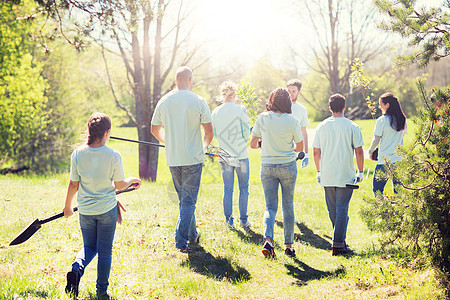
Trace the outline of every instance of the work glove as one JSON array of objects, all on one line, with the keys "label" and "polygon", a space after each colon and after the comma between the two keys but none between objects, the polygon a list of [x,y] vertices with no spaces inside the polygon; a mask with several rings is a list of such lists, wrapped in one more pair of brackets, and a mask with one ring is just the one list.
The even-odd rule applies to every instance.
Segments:
[{"label": "work glove", "polygon": [[305,155],[304,159],[303,159],[301,164],[301,168],[303,168],[307,166],[309,162],[309,153],[305,153]]},{"label": "work glove", "polygon": [[322,172],[318,171],[317,172],[316,178],[318,183],[320,184],[321,178],[321,173]]},{"label": "work glove", "polygon": [[364,172],[358,172],[358,174],[356,178],[356,182],[359,183],[363,181],[363,178]]}]

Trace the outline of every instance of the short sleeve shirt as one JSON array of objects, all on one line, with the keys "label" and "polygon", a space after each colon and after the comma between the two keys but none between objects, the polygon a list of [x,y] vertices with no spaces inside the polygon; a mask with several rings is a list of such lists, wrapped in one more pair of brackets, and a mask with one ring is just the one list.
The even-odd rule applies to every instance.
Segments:
[{"label": "short sleeve shirt", "polygon": [[249,129],[249,123],[250,121],[246,110],[244,106],[236,104],[232,102],[226,102],[213,110],[212,116],[214,131],[214,135],[218,140],[220,148],[224,149],[229,155],[236,156],[240,159],[248,158],[247,147],[246,143],[249,137],[250,132]]},{"label": "short sleeve shirt", "polygon": [[354,157],[354,149],[363,146],[363,140],[361,131],[358,125],[350,120],[344,117],[337,118],[333,117],[329,117],[323,121],[316,127],[315,136],[313,143],[313,148],[319,148],[321,152],[320,168],[321,174],[321,179],[320,184],[326,187],[345,187],[346,183],[351,183],[355,176]]},{"label": "short sleeve shirt", "polygon": [[256,121],[252,132],[253,136],[262,138],[261,157],[261,163],[266,164],[282,164],[291,162],[296,160],[297,155],[294,151],[294,143],[298,143],[302,141],[301,127],[298,120],[290,114],[282,113],[275,113],[270,111],[268,112],[261,113]]},{"label": "short sleeve shirt", "polygon": [[308,116],[307,115],[307,111],[305,107],[299,103],[298,102],[294,102],[291,107],[292,111],[292,115],[297,118],[299,122],[301,127],[307,127],[309,124]]},{"label": "short sleeve shirt", "polygon": [[157,104],[151,123],[153,125],[163,125],[165,133],[165,146],[167,166],[181,166],[192,165],[202,163],[204,159],[203,144],[201,133],[201,124],[210,123],[212,120],[210,111],[205,100],[193,92],[188,90],[174,90],[165,95]]},{"label": "short sleeve shirt", "polygon": [[70,180],[80,182],[77,199],[77,206],[80,214],[89,215],[97,215],[105,213],[114,208],[117,204],[115,192],[114,181],[123,181],[125,178],[121,154],[117,151],[105,146],[93,148],[86,145],[78,148],[71,154],[71,161]]},{"label": "short sleeve shirt", "polygon": [[403,145],[403,135],[407,133],[407,126],[405,122],[405,130],[396,131],[390,124],[390,120],[391,116],[387,115],[383,115],[378,118],[375,126],[374,133],[375,136],[380,136],[381,138],[379,147],[379,151],[377,165],[384,164],[384,158],[393,163],[401,160],[401,156],[397,153],[397,149],[399,145]]}]

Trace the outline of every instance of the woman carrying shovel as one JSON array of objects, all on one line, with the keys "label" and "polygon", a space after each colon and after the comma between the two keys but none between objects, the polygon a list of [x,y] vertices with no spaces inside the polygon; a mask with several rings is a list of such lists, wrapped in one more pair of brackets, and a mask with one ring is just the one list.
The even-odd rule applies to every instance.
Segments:
[{"label": "woman carrying shovel", "polygon": [[80,225],[83,239],[83,246],[72,265],[72,269],[67,274],[67,281],[66,292],[77,296],[80,279],[83,275],[86,267],[98,253],[96,293],[99,299],[108,299],[112,298],[107,292],[111,267],[113,242],[118,216],[118,202],[116,198],[115,189],[123,189],[133,184],[137,190],[140,186],[142,181],[138,178],[132,177],[125,178],[121,154],[117,151],[105,146],[110,139],[111,120],[105,113],[94,113],[88,120],[88,143],[78,148],[72,153],[71,160],[70,180],[64,207],[64,217],[70,217],[73,213],[72,202],[78,191],[77,199]]}]

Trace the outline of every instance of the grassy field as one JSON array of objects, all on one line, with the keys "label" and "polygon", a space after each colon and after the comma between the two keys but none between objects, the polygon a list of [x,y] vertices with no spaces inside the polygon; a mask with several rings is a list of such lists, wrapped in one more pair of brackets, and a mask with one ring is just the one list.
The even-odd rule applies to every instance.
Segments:
[{"label": "grassy field", "polygon": [[[277,216],[275,235],[277,259],[265,260],[262,255],[264,198],[259,177],[259,150],[249,150],[251,163],[249,218],[253,223],[252,231],[245,231],[240,228],[232,232],[225,226],[221,201],[222,185],[218,162],[206,161],[196,213],[202,240],[193,253],[185,254],[175,251],[173,234],[178,214],[178,203],[165,162],[164,151],[160,151],[160,163],[157,183],[145,182],[140,190],[118,196],[128,209],[124,216],[124,223],[117,228],[113,254],[113,267],[110,279],[110,291],[115,299],[353,299],[442,299],[446,296],[437,283],[437,275],[421,258],[409,257],[399,250],[380,250],[376,235],[367,230],[358,213],[364,203],[362,198],[371,196],[371,175],[354,194],[351,201],[347,241],[357,254],[349,258],[330,256],[332,228],[328,217],[323,190],[315,181],[315,170],[312,159],[308,167],[299,171],[295,195],[296,232],[295,237],[296,260],[283,255],[283,236],[281,208]],[[8,246],[9,242],[36,217],[42,219],[62,210],[68,181],[68,174],[48,176],[0,176],[0,214],[0,299],[68,299],[64,292],[66,274],[82,243],[77,216],[46,223],[28,242],[15,246]],[[109,146],[119,150],[124,158],[126,175],[138,176],[137,145],[118,141],[110,141]],[[80,299],[95,299],[96,260],[87,269],[80,285]],[[366,148],[370,142],[374,121],[357,122],[362,126]],[[113,128],[113,135],[136,138],[134,129]],[[366,168],[374,169],[375,163],[366,159]],[[236,202],[234,206],[235,217],[239,214]],[[411,129],[407,142],[412,139]]]}]

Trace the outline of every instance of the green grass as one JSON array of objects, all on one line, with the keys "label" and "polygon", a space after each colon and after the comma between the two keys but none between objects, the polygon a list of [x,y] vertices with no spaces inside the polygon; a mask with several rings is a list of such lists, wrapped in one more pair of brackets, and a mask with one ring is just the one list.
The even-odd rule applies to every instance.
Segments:
[{"label": "green grass", "polygon": [[[367,230],[358,213],[363,204],[362,197],[371,195],[371,180],[363,182],[352,198],[349,213],[348,242],[357,254],[350,258],[332,257],[330,252],[332,231],[324,199],[323,189],[315,182],[315,170],[312,159],[308,167],[299,171],[294,201],[296,220],[295,240],[296,260],[284,256],[282,247],[283,237],[281,208],[278,213],[275,234],[277,259],[265,260],[261,253],[263,228],[264,198],[259,177],[259,150],[249,150],[251,163],[249,217],[254,225],[251,231],[237,230],[232,232],[225,227],[221,201],[222,184],[218,162],[206,161],[196,213],[198,226],[201,231],[201,240],[194,253],[184,254],[175,251],[173,234],[178,214],[178,203],[165,162],[164,151],[160,151],[160,161],[157,183],[145,182],[139,191],[118,195],[128,210],[124,215],[124,223],[117,228],[113,254],[113,265],[110,281],[110,291],[116,299],[372,299],[445,299],[444,290],[437,285],[437,273],[419,258],[402,256],[402,251],[393,249],[387,252],[381,250],[377,241],[378,236]],[[65,275],[82,243],[77,216],[44,224],[38,232],[23,244],[9,247],[9,242],[36,217],[42,219],[62,210],[68,181],[68,173],[46,177],[9,175],[0,177],[2,189],[0,196],[0,299],[70,299],[64,294]],[[119,150],[124,158],[126,175],[138,176],[137,145],[118,141],[110,141],[109,146]],[[87,268],[80,286],[80,299],[95,299],[96,259]],[[375,121],[360,121],[367,148]],[[137,138],[135,129],[113,129],[114,135],[132,138]],[[367,165],[373,170],[374,163],[366,160]],[[235,217],[239,211],[235,202]]]}]

